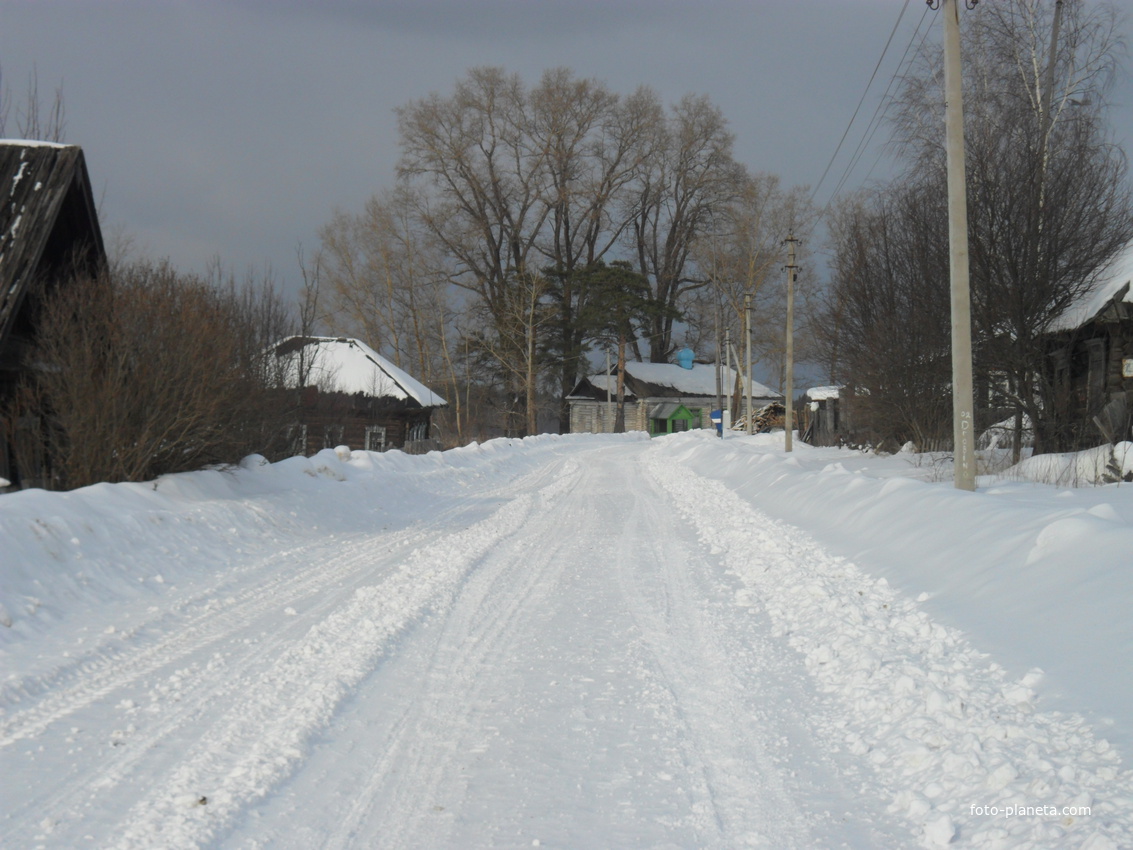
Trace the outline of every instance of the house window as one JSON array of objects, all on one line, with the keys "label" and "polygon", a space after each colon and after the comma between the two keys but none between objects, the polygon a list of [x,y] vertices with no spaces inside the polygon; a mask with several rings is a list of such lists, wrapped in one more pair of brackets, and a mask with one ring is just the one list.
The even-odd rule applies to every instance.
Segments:
[{"label": "house window", "polygon": [[323,447],[333,449],[342,444],[343,440],[344,426],[340,425],[325,425],[324,431]]},{"label": "house window", "polygon": [[385,451],[386,445],[386,428],[383,426],[372,425],[365,428],[365,451],[380,452]]},{"label": "house window", "polygon": [[689,424],[688,420],[682,419],[673,419],[671,423],[673,433],[687,431],[689,428]]}]

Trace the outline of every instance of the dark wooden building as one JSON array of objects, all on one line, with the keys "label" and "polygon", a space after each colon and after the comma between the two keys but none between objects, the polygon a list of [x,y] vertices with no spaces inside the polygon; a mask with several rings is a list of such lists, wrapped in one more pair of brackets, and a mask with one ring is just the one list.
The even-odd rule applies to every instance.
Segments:
[{"label": "dark wooden building", "polygon": [[79,275],[95,275],[106,265],[105,251],[83,152],[78,146],[30,141],[0,141],[0,475],[11,487],[40,485],[47,473],[48,458],[44,457],[39,423],[24,416],[14,407],[15,389],[33,366],[28,355],[34,341],[37,312],[47,294],[63,280]]},{"label": "dark wooden building", "polygon": [[1062,316],[1046,339],[1050,383],[1053,388],[1054,432],[1052,449],[1066,451],[1133,439],[1133,294],[1133,244],[1112,264],[1102,282],[1091,295]]},{"label": "dark wooden building", "polygon": [[295,336],[284,340],[275,346],[274,352],[279,361],[281,381],[289,391],[297,393],[296,415],[288,436],[291,453],[310,455],[320,450],[341,445],[372,451],[396,449],[417,453],[443,448],[433,431],[432,416],[434,410],[448,405],[445,400],[361,341],[348,338]]}]

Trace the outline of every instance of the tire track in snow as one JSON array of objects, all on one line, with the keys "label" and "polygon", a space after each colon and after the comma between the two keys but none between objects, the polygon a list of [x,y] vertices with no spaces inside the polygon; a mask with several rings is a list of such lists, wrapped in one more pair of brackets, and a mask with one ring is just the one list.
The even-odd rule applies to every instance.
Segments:
[{"label": "tire track in snow", "polygon": [[556,482],[539,490],[521,534],[502,542],[478,564],[454,596],[430,658],[422,671],[423,691],[406,705],[380,746],[381,755],[347,813],[325,840],[326,849],[356,846],[359,833],[377,837],[384,849],[443,846],[448,818],[437,818],[436,799],[458,797],[460,791],[438,792],[443,785],[467,781],[450,768],[456,755],[472,746],[464,736],[476,734],[476,725],[471,718],[484,690],[494,685],[484,673],[492,668],[492,660],[504,651],[517,620],[539,606],[541,600],[554,590],[557,581],[554,528],[562,524],[558,505],[581,477],[578,464],[572,460],[563,465]]},{"label": "tire track in snow", "polygon": [[[67,667],[47,674],[9,681],[0,685],[0,707],[6,715],[0,720],[0,750],[22,740],[35,737],[51,725],[165,667],[245,630],[248,622],[279,611],[336,582],[350,580],[374,565],[373,534],[357,535],[358,554],[344,555],[338,542],[335,553],[328,561],[323,540],[272,556],[241,570],[262,577],[254,585],[230,591],[222,584],[196,593],[193,598],[178,603],[178,610],[162,612],[157,619],[139,624],[132,632],[137,637],[119,646],[99,646],[73,660]],[[404,551],[430,539],[471,511],[466,501],[460,501],[411,528],[381,534],[377,539],[385,554],[384,560],[395,561]],[[505,498],[514,488],[546,480],[546,467],[541,467],[505,485],[480,493],[479,503]],[[158,636],[150,643],[140,637],[149,631]],[[27,708],[18,708],[21,702],[31,702]]]},{"label": "tire track in snow", "polygon": [[[9,683],[0,694],[0,704],[6,708],[41,689],[46,695],[25,709],[17,710],[0,722],[0,749],[37,735],[53,724],[162,668],[226,640],[247,627],[248,622],[266,614],[277,612],[333,582],[349,579],[375,561],[369,535],[361,543],[346,544],[361,549],[356,554],[325,559],[325,543],[303,547],[282,557],[274,556],[254,565],[250,570],[268,576],[254,585],[229,592],[222,588],[211,588],[179,606],[197,610],[191,614],[164,613],[160,619],[143,624],[133,631],[136,636],[152,631],[160,635],[151,644],[135,639],[116,647],[99,647],[94,654],[77,659],[70,667],[30,682]],[[430,538],[439,522],[431,522],[427,528],[418,527],[382,536],[381,543],[395,559],[396,553]]]},{"label": "tire track in snow", "polygon": [[[773,638],[770,619],[753,609],[715,553],[702,551],[695,543],[695,529],[683,518],[674,520],[675,507],[669,493],[649,472],[649,463],[644,466],[634,490],[636,504],[619,545],[617,581],[671,697],[671,705],[689,775],[696,781],[697,800],[693,808],[701,828],[699,846],[793,848],[834,847],[889,848],[901,845],[901,828],[877,806],[864,806],[842,771],[820,744],[806,718],[814,711],[812,691],[792,652]],[[680,488],[700,499],[695,482],[685,481]]]},{"label": "tire track in snow", "polygon": [[[792,709],[774,702],[784,690],[772,680],[755,692],[746,690],[751,664],[768,663],[749,609],[736,606],[729,587],[712,585],[713,569],[688,544],[688,528],[668,514],[669,500],[642,478],[633,457],[592,454],[570,492],[491,553],[469,578],[434,636],[400,652],[399,665],[420,672],[421,685],[375,697],[401,703],[377,747],[359,743],[362,782],[349,788],[345,810],[328,819],[325,848],[515,846],[540,834],[550,845],[587,846],[597,824],[619,825],[618,838],[606,834],[607,846],[647,846],[667,836],[674,846],[793,848],[840,846],[848,835],[862,848],[898,846],[882,827],[873,827],[846,787],[837,787],[837,770],[815,751]],[[545,675],[559,679],[584,670],[574,688],[561,681],[551,694],[536,690],[501,697],[499,677],[504,670],[510,678],[544,656],[557,657]],[[799,749],[815,760],[817,791],[789,772],[800,766]],[[243,835],[257,834],[257,846],[300,847],[289,835],[258,835],[251,825]],[[844,809],[857,808],[858,819],[850,824],[824,811],[839,798]],[[501,814],[497,802],[509,789],[515,813]],[[556,767],[533,770],[531,762],[549,754]],[[749,645],[725,639],[730,628],[741,632]],[[573,611],[577,624],[556,619],[555,611]],[[602,785],[600,805],[583,786]],[[722,624],[713,615],[714,600],[727,611]],[[499,761],[479,763],[477,752],[493,753]],[[535,731],[525,718],[552,721]],[[555,753],[572,742],[568,759]],[[600,685],[601,670],[616,680]]]},{"label": "tire track in snow", "polygon": [[[843,749],[863,760],[863,790],[890,799],[889,810],[906,818],[922,845],[1006,849],[1053,846],[1110,850],[1133,845],[1133,773],[1118,770],[1119,758],[1078,716],[1036,712],[1028,682],[1009,682],[1004,671],[970,646],[959,632],[939,626],[910,601],[897,596],[883,579],[875,581],[844,560],[825,551],[799,529],[766,516],[719,483],[696,474],[653,449],[648,456],[650,475],[666,489],[709,548],[720,553],[761,603],[777,629],[803,656],[810,672],[837,710],[820,730],[833,750]],[[970,806],[1091,806],[1091,817],[1022,816],[1009,820],[972,815]]]},{"label": "tire track in snow", "polygon": [[[218,833],[242,809],[265,794],[296,767],[312,734],[328,723],[340,701],[378,664],[393,638],[431,606],[444,610],[455,591],[487,553],[523,525],[562,484],[552,484],[539,494],[523,494],[501,508],[489,518],[414,551],[399,571],[373,586],[356,589],[351,599],[315,626],[254,679],[242,683],[243,694],[167,776],[162,787],[153,790],[133,807],[113,846],[121,848],[194,847]],[[207,798],[207,805],[195,805],[199,798]],[[546,468],[528,478],[547,475]]]},{"label": "tire track in snow", "polygon": [[[702,568],[694,563],[699,554],[683,549],[680,536],[660,531],[672,526],[671,518],[662,516],[658,506],[668,509],[668,499],[655,497],[663,491],[646,481],[641,489],[652,489],[651,498],[633,496],[633,508],[618,546],[617,581],[671,694],[675,725],[681,730],[682,748],[696,800],[692,806],[704,844],[713,846],[799,848],[813,847],[812,837],[803,825],[808,820],[795,802],[768,750],[772,747],[766,717],[746,715],[750,705],[726,655],[712,631],[702,589],[694,587],[692,573]],[[642,564],[652,565],[648,574],[641,574]]]},{"label": "tire track in snow", "polygon": [[[127,714],[138,723],[130,723],[111,756],[100,759],[87,771],[59,783],[49,795],[31,800],[37,811],[62,825],[76,819],[76,808],[88,812],[99,807],[103,795],[130,778],[131,772],[160,752],[179,749],[181,730],[194,724],[242,691],[250,674],[293,638],[283,634],[248,645],[237,638],[262,616],[276,620],[288,601],[296,601],[323,586],[374,572],[375,556],[371,539],[355,541],[331,559],[311,560],[305,552],[299,565],[288,560],[263,566],[279,576],[296,570],[292,580],[269,580],[252,591],[234,595],[224,610],[208,606],[188,624],[135,654],[100,655],[96,674],[59,694],[60,699],[21,713],[15,720],[24,721],[13,741],[34,737],[53,723],[90,708],[108,710],[111,694],[132,693],[146,677],[157,674],[160,679],[149,688],[156,717],[132,700]],[[391,561],[427,533],[410,531],[394,553],[382,555],[381,561]],[[216,649],[205,662],[192,658],[211,649]],[[162,672],[176,667],[166,678]],[[303,628],[298,621],[291,628]]]}]

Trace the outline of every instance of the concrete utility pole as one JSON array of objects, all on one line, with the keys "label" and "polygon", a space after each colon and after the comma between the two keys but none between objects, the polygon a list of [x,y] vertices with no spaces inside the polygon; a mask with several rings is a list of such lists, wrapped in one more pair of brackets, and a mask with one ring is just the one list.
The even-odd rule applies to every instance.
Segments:
[{"label": "concrete utility pole", "polygon": [[[715,362],[716,398],[716,408],[721,418],[721,427],[723,424],[723,405],[721,348],[722,342],[720,328],[721,310],[719,300],[719,293],[717,289],[716,296],[715,325],[715,347],[716,351]],[[721,438],[723,438],[723,426],[719,432]]]},{"label": "concrete utility pole", "polygon": [[730,383],[727,395],[726,403],[724,409],[724,432],[730,431],[732,420],[732,401],[735,390],[735,384],[734,373],[732,367],[732,361],[730,335],[730,327],[725,327],[725,340],[726,374]]},{"label": "concrete utility pole", "polygon": [[[942,2],[945,86],[952,335],[953,428],[954,432],[954,488],[972,491],[976,489],[971,330],[968,233],[959,18],[958,0],[927,0],[930,7]],[[970,10],[979,0],[964,0]]]},{"label": "concrete utility pole", "polygon": [[795,275],[797,270],[795,248],[797,240],[791,233],[786,241],[788,245],[787,288],[786,338],[785,371],[785,451],[790,453],[793,449],[793,308]]},{"label": "concrete utility pole", "polygon": [[751,352],[751,294],[745,294],[744,300],[745,322],[745,352],[746,372],[745,376],[746,396],[746,411],[747,420],[746,434],[753,435],[753,419],[751,389],[751,373],[752,369]]}]

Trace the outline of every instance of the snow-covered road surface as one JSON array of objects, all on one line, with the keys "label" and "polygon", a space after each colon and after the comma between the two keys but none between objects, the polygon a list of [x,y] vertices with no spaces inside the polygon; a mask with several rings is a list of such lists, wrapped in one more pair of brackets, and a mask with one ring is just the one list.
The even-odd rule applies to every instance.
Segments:
[{"label": "snow-covered road surface", "polygon": [[[1078,716],[1035,711],[1033,691],[886,585],[683,464],[678,442],[623,439],[529,441],[518,453],[452,461],[404,459],[405,473],[360,482],[332,457],[303,470],[326,484],[303,505],[267,496],[243,499],[224,522],[203,519],[174,552],[146,525],[171,526],[187,518],[172,508],[130,514],[138,538],[90,546],[77,588],[112,588],[37,632],[17,622],[1,693],[2,847],[462,848],[539,846],[565,848],[1082,847],[1093,850],[1129,845],[1133,782],[1110,747]],[[98,535],[80,517],[60,515],[43,518],[43,534],[80,550]],[[133,574],[160,578],[156,591],[136,597],[112,586],[116,559]],[[976,815],[972,807],[1052,805],[1059,814],[1012,818]],[[1062,813],[1070,805],[1091,807],[1088,818]]]}]

